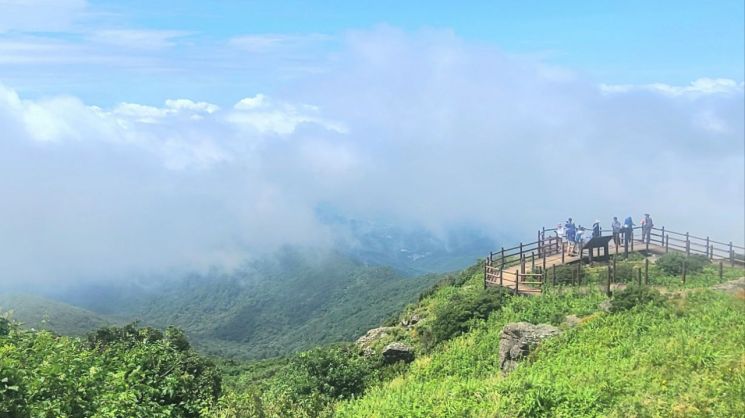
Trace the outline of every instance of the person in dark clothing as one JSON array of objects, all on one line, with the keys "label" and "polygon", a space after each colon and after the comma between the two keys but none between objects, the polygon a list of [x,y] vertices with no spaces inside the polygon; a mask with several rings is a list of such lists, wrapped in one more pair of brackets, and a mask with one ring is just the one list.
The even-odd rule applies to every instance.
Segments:
[{"label": "person in dark clothing", "polygon": [[592,236],[592,238],[596,238],[601,236],[602,230],[600,226],[600,222],[601,221],[597,220],[593,223]]},{"label": "person in dark clothing", "polygon": [[624,243],[627,244],[633,240],[633,229],[634,225],[633,220],[631,216],[629,216],[625,219],[623,227],[624,231]]}]

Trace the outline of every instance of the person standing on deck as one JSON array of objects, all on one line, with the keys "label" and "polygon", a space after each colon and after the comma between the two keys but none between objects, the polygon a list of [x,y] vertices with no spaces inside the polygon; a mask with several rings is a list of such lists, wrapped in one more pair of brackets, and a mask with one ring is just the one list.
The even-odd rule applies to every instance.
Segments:
[{"label": "person standing on deck", "polygon": [[562,246],[563,244],[566,240],[566,230],[563,224],[559,223],[556,228],[556,233],[558,241],[558,247],[556,248],[563,248]]},{"label": "person standing on deck", "polygon": [[624,243],[627,244],[633,240],[633,229],[634,225],[633,220],[631,216],[629,216],[625,219],[623,227],[624,231]]},{"label": "person standing on deck", "polygon": [[570,243],[575,241],[576,227],[572,219],[573,218],[568,218],[568,220],[565,225],[566,231],[567,239]]},{"label": "person standing on deck", "polygon": [[576,253],[578,249],[579,251],[580,256],[581,255],[584,242],[583,243],[584,238],[585,228],[581,226],[580,226],[576,232],[574,250],[573,248],[573,253]]},{"label": "person standing on deck", "polygon": [[614,215],[613,220],[611,227],[612,227],[613,240],[616,245],[616,246],[620,245],[620,236],[621,224],[618,220]]},{"label": "person standing on deck", "polygon": [[645,213],[642,222],[642,241],[646,243],[650,243],[651,232],[654,225],[649,213]]}]

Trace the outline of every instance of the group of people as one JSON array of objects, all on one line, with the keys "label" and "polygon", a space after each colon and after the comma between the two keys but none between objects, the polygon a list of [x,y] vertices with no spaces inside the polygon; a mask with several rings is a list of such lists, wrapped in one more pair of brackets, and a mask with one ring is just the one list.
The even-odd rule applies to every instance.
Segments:
[{"label": "group of people", "polygon": [[[587,236],[586,228],[581,225],[577,226],[571,217],[565,223],[557,225],[556,232],[558,239],[562,242],[567,242],[567,251],[571,254],[575,254],[578,248],[581,249],[588,238],[600,237],[602,234],[602,229],[599,220],[595,220],[592,226],[591,235]],[[633,230],[636,225],[633,221],[632,216],[627,216],[622,224],[617,217],[613,217],[611,225],[613,241],[617,245],[621,245],[621,233],[624,238],[624,243],[629,243],[633,238]],[[654,224],[650,214],[645,213],[641,221],[642,233],[642,242],[650,243],[651,232],[654,226]]]}]

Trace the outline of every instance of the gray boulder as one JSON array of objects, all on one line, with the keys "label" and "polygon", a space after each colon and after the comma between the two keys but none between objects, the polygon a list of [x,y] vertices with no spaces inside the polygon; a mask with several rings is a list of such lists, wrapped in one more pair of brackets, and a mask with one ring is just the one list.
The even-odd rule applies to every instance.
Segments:
[{"label": "gray boulder", "polygon": [[394,363],[399,361],[410,362],[414,360],[414,349],[410,346],[404,343],[400,342],[392,342],[385,347],[382,354],[386,363]]},{"label": "gray boulder", "polygon": [[415,313],[410,316],[410,317],[402,319],[400,323],[400,325],[406,328],[406,329],[410,329],[415,325],[421,321],[421,317],[417,314]]},{"label": "gray boulder", "polygon": [[562,333],[559,329],[553,326],[545,324],[536,325],[524,322],[507,324],[502,330],[500,337],[499,353],[500,367],[503,372],[507,373],[513,370],[517,365],[519,361],[528,356],[543,339]]},{"label": "gray boulder", "polygon": [[366,347],[370,345],[376,341],[387,336],[388,335],[393,333],[396,329],[396,327],[379,327],[367,331],[366,334],[360,337],[356,340],[356,344],[361,347]]},{"label": "gray boulder", "polygon": [[565,317],[565,321],[566,325],[570,328],[577,326],[581,323],[581,319],[575,315],[569,315]]}]

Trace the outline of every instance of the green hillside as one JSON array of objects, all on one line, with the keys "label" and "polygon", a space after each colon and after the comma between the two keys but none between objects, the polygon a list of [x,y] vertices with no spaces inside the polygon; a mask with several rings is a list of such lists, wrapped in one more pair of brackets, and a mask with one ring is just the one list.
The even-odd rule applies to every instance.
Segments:
[{"label": "green hillside", "polygon": [[195,346],[201,351],[212,355],[232,358],[255,359],[279,356],[324,344],[353,339],[398,312],[419,293],[437,280],[438,276],[407,277],[385,267],[370,266],[336,252],[321,252],[286,248],[275,256],[257,260],[230,274],[215,273],[162,282],[136,293],[129,284],[122,292],[97,286],[94,291],[79,289],[65,299],[91,309],[101,309],[106,306],[107,317],[128,322],[134,321],[162,328],[173,325],[184,329]]},{"label": "green hillside", "polygon": [[112,321],[90,311],[64,303],[34,295],[13,293],[15,294],[0,294],[0,313],[12,311],[12,318],[20,322],[27,328],[43,329],[52,331],[59,334],[68,335],[83,335],[92,330],[112,323]]},{"label": "green hillside", "polygon": [[[279,363],[259,363],[230,378],[217,416],[299,416],[392,417],[599,416],[737,416],[745,407],[745,293],[731,294],[708,289],[719,281],[716,267],[703,265],[698,272],[689,274],[686,283],[654,265],[650,270],[652,287],[617,289],[607,313],[599,305],[608,300],[602,291],[603,266],[586,270],[588,284],[578,287],[557,287],[538,297],[514,297],[492,290],[484,291],[479,265],[443,281],[403,311],[399,319],[405,323],[416,317],[418,322],[410,327],[398,326],[370,345],[376,353],[365,357],[358,346],[323,347]],[[521,322],[553,324],[564,332],[547,340],[509,375],[502,375],[499,362],[500,333],[507,323]],[[379,350],[394,340],[413,346],[417,359],[409,365],[383,362]],[[725,281],[742,276],[742,270],[725,268]],[[567,321],[568,314],[579,318],[579,324],[571,327]],[[640,264],[640,260],[630,260],[627,267]]]},{"label": "green hillside", "polygon": [[[219,368],[192,351],[183,333],[174,327],[163,331],[132,326],[100,329],[83,339],[54,336],[46,331],[30,332],[0,318],[0,416],[58,416],[289,417],[625,417],[630,416],[735,417],[745,409],[745,280],[731,281],[742,275],[742,270],[726,267],[722,286],[716,269],[702,260],[683,284],[666,258],[651,267],[650,286],[622,285],[609,300],[602,291],[602,266],[587,269],[582,287],[557,286],[536,297],[513,296],[494,289],[484,290],[481,266],[476,265],[456,275],[446,277],[420,295],[418,301],[405,307],[383,332],[361,345],[346,343],[324,345],[284,357],[245,363],[219,359]],[[560,333],[541,342],[510,374],[503,374],[499,357],[502,328],[513,322],[556,325]],[[381,350],[393,341],[409,346],[417,357],[411,364],[389,358]],[[630,260],[627,267],[640,264],[640,260]],[[308,290],[300,301],[317,290]]]}]

